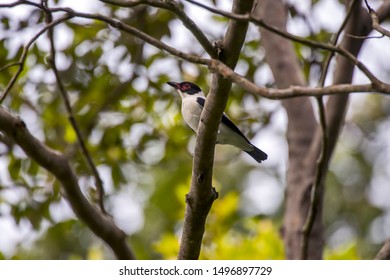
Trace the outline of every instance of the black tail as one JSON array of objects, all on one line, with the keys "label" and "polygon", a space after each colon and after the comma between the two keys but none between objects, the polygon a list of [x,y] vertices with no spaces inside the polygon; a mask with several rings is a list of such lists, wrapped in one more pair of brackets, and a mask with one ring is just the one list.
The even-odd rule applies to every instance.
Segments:
[{"label": "black tail", "polygon": [[260,163],[268,158],[268,155],[264,152],[253,145],[252,144],[253,150],[251,151],[244,151],[247,153],[259,163]]}]

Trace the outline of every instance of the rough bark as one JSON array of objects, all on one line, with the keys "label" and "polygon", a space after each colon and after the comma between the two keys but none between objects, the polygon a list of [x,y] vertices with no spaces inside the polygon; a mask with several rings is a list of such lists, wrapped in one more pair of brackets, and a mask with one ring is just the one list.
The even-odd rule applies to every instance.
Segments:
[{"label": "rough bark", "polygon": [[[194,157],[191,186],[190,191],[186,198],[187,202],[183,230],[178,257],[178,259],[198,259],[200,252],[202,240],[205,228],[205,223],[207,215],[217,195],[211,184],[213,171],[214,151],[218,127],[224,110],[226,106],[229,92],[232,84],[230,80],[226,80],[220,74],[213,74],[210,92],[207,97],[198,130]],[[223,40],[218,47],[222,53],[220,57],[230,68],[234,69],[244,42],[248,26],[248,22],[243,22],[231,20]],[[253,1],[241,0],[235,0],[232,9],[233,13],[244,14],[250,12],[253,5]]]}]

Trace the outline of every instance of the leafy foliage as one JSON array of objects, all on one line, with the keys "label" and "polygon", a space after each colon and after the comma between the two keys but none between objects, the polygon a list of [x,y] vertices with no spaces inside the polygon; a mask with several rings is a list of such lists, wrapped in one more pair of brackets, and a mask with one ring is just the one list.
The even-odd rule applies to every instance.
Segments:
[{"label": "leafy foliage", "polygon": [[[87,147],[103,179],[106,192],[105,203],[114,220],[130,235],[129,240],[139,259],[164,258],[176,258],[186,195],[190,183],[194,135],[182,122],[178,96],[164,84],[170,80],[190,80],[200,85],[207,93],[208,69],[178,60],[136,38],[96,21],[72,19],[55,28],[58,66],[61,77],[69,94],[73,113]],[[74,215],[62,201],[60,187],[54,177],[29,158],[6,135],[0,135],[0,226],[11,221],[13,228],[1,235],[8,236],[18,233],[12,249],[1,248],[5,241],[0,238],[0,259],[102,259],[113,258],[112,254]],[[364,110],[355,110],[352,114],[333,162],[327,186],[325,220],[329,242],[336,239],[338,230],[347,227],[352,231],[352,242],[344,237],[325,253],[327,259],[346,259],[371,258],[386,234],[383,230],[375,240],[373,221],[383,216],[387,205],[376,205],[367,194],[374,184],[373,177],[388,179],[388,172],[380,168],[379,149],[373,141],[377,138],[381,147],[381,128],[388,125],[389,102],[382,97],[368,96],[355,104],[366,104]],[[233,148],[217,147],[214,185],[222,196],[215,203],[209,216],[201,259],[284,259],[284,250],[280,236],[281,206],[276,203],[275,212],[265,217],[262,212],[249,214],[241,193],[249,187],[248,178],[253,170],[260,169],[256,184],[264,187],[263,176],[272,176],[280,187],[284,185],[285,157],[271,159],[282,149],[275,147],[270,149],[270,162],[259,167]],[[78,146],[76,134],[71,125],[48,62],[49,43],[45,33],[30,47],[23,71],[2,105],[24,120],[29,130],[49,147],[65,154],[79,177],[79,184],[92,202],[96,199],[94,181],[85,159]],[[185,33],[173,14],[165,10],[143,6],[128,9],[100,4],[92,12],[101,12],[144,31],[155,38],[194,53],[203,53],[189,33]],[[245,95],[242,89],[234,87],[228,105],[229,114],[251,139],[267,131],[269,142],[284,143],[285,135],[280,126],[284,112],[276,102]],[[26,44],[45,23],[43,13],[29,6],[23,6],[23,14],[0,8],[0,68],[18,60]],[[239,61],[238,71],[245,77],[272,86],[274,80],[262,76],[267,70],[257,32],[251,29]],[[295,44],[295,49],[304,67],[307,79],[311,79],[324,55],[323,51],[311,50]],[[222,34],[221,29],[213,30],[226,25],[227,19],[210,15],[210,24],[206,34]],[[16,71],[17,65],[2,70],[0,77],[0,86],[2,93]],[[321,30],[308,36],[326,42],[330,36],[329,31]],[[26,228],[32,238],[27,243],[22,233]],[[352,145],[351,138],[356,137]]]},{"label": "leafy foliage", "polygon": [[[249,218],[242,217],[238,212],[239,195],[234,192],[229,192],[223,197],[216,201],[214,206],[210,214],[206,227],[206,235],[204,241],[201,259],[284,259],[284,254],[283,245],[279,235],[278,230],[271,220],[267,219]],[[176,258],[178,247],[178,238],[173,234],[165,234],[160,241],[155,244],[155,249],[162,254],[164,259],[172,259]]]}]

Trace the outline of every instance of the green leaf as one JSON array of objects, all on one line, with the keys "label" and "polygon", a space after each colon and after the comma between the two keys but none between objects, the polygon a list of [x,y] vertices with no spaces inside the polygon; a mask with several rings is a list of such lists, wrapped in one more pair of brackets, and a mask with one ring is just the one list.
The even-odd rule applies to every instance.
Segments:
[{"label": "green leaf", "polygon": [[11,179],[15,180],[15,181],[19,179],[20,177],[20,173],[22,164],[22,160],[17,158],[12,158],[8,166],[8,170],[11,177]]}]

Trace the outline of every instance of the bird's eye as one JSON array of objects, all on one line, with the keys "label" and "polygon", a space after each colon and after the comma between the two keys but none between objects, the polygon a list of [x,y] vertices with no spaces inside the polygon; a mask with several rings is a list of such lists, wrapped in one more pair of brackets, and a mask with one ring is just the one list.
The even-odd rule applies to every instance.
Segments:
[{"label": "bird's eye", "polygon": [[187,83],[183,84],[182,84],[180,88],[182,91],[186,91],[186,90],[190,89],[190,85]]}]

